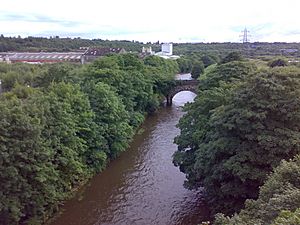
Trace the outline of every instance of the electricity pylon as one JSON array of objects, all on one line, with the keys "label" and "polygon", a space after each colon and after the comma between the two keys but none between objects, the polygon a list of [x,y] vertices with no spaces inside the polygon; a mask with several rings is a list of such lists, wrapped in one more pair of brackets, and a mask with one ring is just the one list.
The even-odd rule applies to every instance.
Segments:
[{"label": "electricity pylon", "polygon": [[242,34],[241,36],[243,39],[242,38],[243,43],[249,43],[250,42],[249,37],[249,33],[248,35],[249,32],[245,26],[245,28],[242,32],[241,30]]}]

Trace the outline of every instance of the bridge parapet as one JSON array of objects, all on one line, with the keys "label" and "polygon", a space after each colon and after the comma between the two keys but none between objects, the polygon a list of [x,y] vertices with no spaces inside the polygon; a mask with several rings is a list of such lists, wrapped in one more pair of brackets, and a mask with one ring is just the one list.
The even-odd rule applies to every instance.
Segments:
[{"label": "bridge parapet", "polygon": [[176,85],[198,85],[199,83],[199,81],[197,80],[176,80]]}]

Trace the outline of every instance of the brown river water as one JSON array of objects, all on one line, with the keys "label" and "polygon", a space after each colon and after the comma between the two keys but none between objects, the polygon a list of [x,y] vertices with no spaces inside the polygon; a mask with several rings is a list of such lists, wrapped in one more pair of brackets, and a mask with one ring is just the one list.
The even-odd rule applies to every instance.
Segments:
[{"label": "brown river water", "polygon": [[195,225],[209,218],[209,212],[203,200],[201,190],[195,191],[188,190],[183,187],[185,177],[172,162],[172,156],[177,147],[173,142],[175,136],[179,134],[179,129],[175,127],[183,113],[180,107],[185,103],[193,100],[195,94],[188,92],[180,92],[173,98],[173,106],[161,108],[156,114],[148,117],[142,127],[144,131],[136,135],[128,150],[122,154],[119,158],[110,163],[107,169],[93,178],[89,183],[80,189],[74,198],[66,202],[62,208],[62,213],[50,225],[168,225]]}]

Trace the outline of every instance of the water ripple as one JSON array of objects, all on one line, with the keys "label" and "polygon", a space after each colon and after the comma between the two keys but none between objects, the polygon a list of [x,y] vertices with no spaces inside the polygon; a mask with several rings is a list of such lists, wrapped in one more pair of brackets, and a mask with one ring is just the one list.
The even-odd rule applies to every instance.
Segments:
[{"label": "water ripple", "polygon": [[105,171],[95,177],[81,192],[80,201],[75,198],[66,203],[63,214],[52,224],[55,225],[135,225],[151,225],[155,224],[160,225],[178,225],[197,224],[202,220],[206,220],[208,213],[207,209],[203,202],[201,190],[195,191],[191,191],[184,188],[183,184],[185,177],[172,163],[172,156],[177,147],[173,142],[174,137],[179,134],[179,130],[175,127],[179,119],[183,114],[178,107],[188,100],[186,98],[193,98],[192,94],[184,93],[184,98],[176,96],[173,102],[176,106],[169,108],[164,108],[158,114],[147,119],[143,127],[144,133],[137,135],[131,145],[130,149],[119,158],[111,163]]}]

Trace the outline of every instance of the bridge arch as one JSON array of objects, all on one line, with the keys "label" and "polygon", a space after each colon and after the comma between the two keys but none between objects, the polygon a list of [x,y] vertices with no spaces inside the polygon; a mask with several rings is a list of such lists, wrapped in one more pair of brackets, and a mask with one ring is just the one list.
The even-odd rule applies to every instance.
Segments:
[{"label": "bridge arch", "polygon": [[166,95],[167,104],[168,106],[172,105],[172,100],[174,96],[178,93],[182,91],[190,91],[196,94],[197,94],[198,87],[199,81],[197,80],[177,80],[175,86],[171,89],[169,91]]}]

